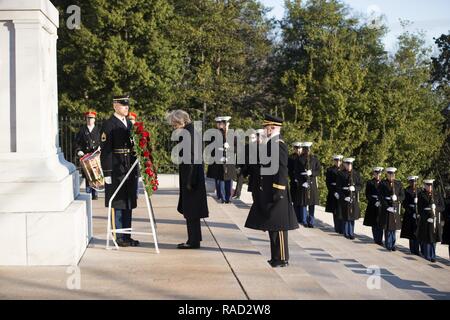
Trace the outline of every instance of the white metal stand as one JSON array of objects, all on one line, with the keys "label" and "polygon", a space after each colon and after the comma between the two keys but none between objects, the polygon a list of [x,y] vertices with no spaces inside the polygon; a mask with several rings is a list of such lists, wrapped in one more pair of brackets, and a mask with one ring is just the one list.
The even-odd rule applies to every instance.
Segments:
[{"label": "white metal stand", "polygon": [[139,160],[137,159],[132,166],[114,193],[111,197],[109,201],[108,212],[108,222],[106,240],[106,249],[109,250],[111,249],[110,244],[110,240],[112,240],[116,249],[119,250],[119,247],[113,235],[118,233],[123,234],[133,234],[148,235],[152,235],[154,241],[156,253],[160,252],[159,250],[156,232],[155,228],[155,224],[153,212],[149,197],[144,185],[144,194],[146,202],[147,209],[151,227],[151,232],[137,232],[130,228],[112,229],[111,224],[112,202],[126,181],[133,170],[138,164]]}]

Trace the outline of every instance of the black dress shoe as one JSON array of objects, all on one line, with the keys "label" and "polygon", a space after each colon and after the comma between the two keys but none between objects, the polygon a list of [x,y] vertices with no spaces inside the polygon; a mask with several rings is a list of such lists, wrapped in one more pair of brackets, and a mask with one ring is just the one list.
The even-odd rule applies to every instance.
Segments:
[{"label": "black dress shoe", "polygon": [[121,239],[117,239],[116,242],[119,247],[126,247],[130,246],[130,243],[128,241]]},{"label": "black dress shoe", "polygon": [[287,261],[278,260],[274,260],[271,262],[269,262],[272,267],[274,268],[281,267],[285,267],[289,265]]},{"label": "black dress shoe", "polygon": [[396,247],[392,247],[394,248],[391,248],[391,251],[396,251]]},{"label": "black dress shoe", "polygon": [[185,243],[180,243],[182,244],[178,244],[177,248],[180,249],[196,249],[200,248],[200,244],[196,245],[193,245]]},{"label": "black dress shoe", "polygon": [[431,259],[430,261],[433,263],[437,262],[436,261],[436,259]]},{"label": "black dress shoe", "polygon": [[353,240],[356,238],[353,236],[349,236],[348,239]]},{"label": "black dress shoe", "polygon": [[314,225],[310,224],[308,224],[308,228],[314,228]]},{"label": "black dress shoe", "polygon": [[94,196],[93,195],[92,200],[98,200],[98,196]]},{"label": "black dress shoe", "polygon": [[139,246],[140,244],[141,243],[137,240],[135,240],[131,238],[127,240],[129,242],[130,246],[135,247]]}]

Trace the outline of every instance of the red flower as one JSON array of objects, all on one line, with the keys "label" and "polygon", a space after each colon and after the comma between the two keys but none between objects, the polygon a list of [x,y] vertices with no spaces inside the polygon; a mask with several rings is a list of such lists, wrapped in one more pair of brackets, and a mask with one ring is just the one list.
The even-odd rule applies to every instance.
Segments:
[{"label": "red flower", "polygon": [[150,161],[146,161],[145,163],[145,167],[149,168],[150,167],[152,166],[152,162]]},{"label": "red flower", "polygon": [[154,175],[153,171],[149,168],[148,167],[145,171],[147,175],[151,177],[152,176]]},{"label": "red flower", "polygon": [[147,140],[144,138],[140,139],[140,140],[139,144],[141,148],[145,147],[147,144]]},{"label": "red flower", "polygon": [[148,158],[150,157],[150,152],[148,151],[144,151],[143,153],[143,157]]},{"label": "red flower", "polygon": [[149,138],[150,137],[150,133],[147,131],[143,131],[142,133],[142,137],[147,138]]},{"label": "red flower", "polygon": [[152,189],[154,191],[156,191],[158,189],[157,186],[153,186]]}]

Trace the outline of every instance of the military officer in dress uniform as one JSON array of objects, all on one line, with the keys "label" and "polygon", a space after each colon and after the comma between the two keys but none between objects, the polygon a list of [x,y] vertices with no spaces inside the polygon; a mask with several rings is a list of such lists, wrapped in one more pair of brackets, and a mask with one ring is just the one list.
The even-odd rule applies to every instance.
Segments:
[{"label": "military officer in dress uniform", "polygon": [[[75,151],[78,157],[81,158],[86,154],[91,153],[95,151],[99,148],[100,144],[100,130],[95,124],[97,113],[94,111],[89,111],[84,114],[86,119],[86,125],[80,128],[79,132],[77,134],[75,141],[76,148]],[[97,201],[98,197],[97,191],[89,186],[86,180],[86,192],[92,194],[92,199]],[[82,172],[83,176],[84,178],[84,172]]]},{"label": "military officer in dress uniform", "polygon": [[344,228],[344,236],[348,239],[352,240],[355,238],[354,233],[354,222],[360,218],[359,193],[362,188],[362,182],[359,174],[353,167],[354,158],[345,158],[343,161],[344,165],[344,169],[338,172],[336,189],[338,190],[335,196],[339,201],[338,206],[338,213],[340,218],[343,222]]},{"label": "military officer in dress uniform", "polygon": [[302,208],[303,222],[304,227],[314,228],[314,219],[315,205],[319,205],[319,195],[317,178],[320,174],[321,167],[317,157],[311,154],[311,150],[312,142],[303,142],[301,145],[302,151],[297,161],[297,166],[294,166],[294,179],[298,181],[298,186],[294,204]]},{"label": "military officer in dress uniform", "polygon": [[[250,212],[245,225],[248,228],[265,231],[269,232],[271,251],[271,260],[268,261],[272,267],[284,267],[288,265],[289,256],[288,239],[288,230],[298,229],[298,225],[294,210],[290,200],[290,196],[288,188],[288,149],[286,143],[281,139],[280,132],[283,120],[270,115],[266,115],[263,125],[265,130],[265,134],[268,140],[266,144],[267,150],[267,154],[270,160],[269,164],[262,164],[260,168],[260,179],[255,187],[255,200],[251,207]],[[263,169],[267,169],[276,162],[278,169],[275,174],[267,174]],[[278,160],[276,157],[277,152],[274,150],[278,150]]]},{"label": "military officer in dress uniform", "polygon": [[[103,170],[105,177],[105,206],[108,207],[110,199],[136,160],[133,149],[133,144],[131,136],[132,124],[127,118],[129,110],[129,100],[128,96],[116,96],[113,100],[114,113],[108,120],[104,122],[101,132],[101,161]],[[134,169],[112,202],[112,216],[113,229],[131,228],[132,215],[132,211],[137,205],[137,168]],[[132,239],[129,234],[116,233],[116,238],[117,244],[122,247],[129,246],[139,246],[139,241]]]},{"label": "military officer in dress uniform", "polygon": [[445,208],[438,193],[434,191],[433,187],[434,179],[426,179],[424,182],[424,190],[421,191],[418,196],[418,209],[420,216],[417,238],[420,243],[422,253],[424,258],[432,262],[436,262],[436,243],[441,241],[442,237],[441,214]]},{"label": "military officer in dress uniform", "polygon": [[215,118],[217,127],[221,132],[223,136],[223,146],[219,148],[219,152],[221,152],[221,156],[220,163],[216,163],[212,164],[208,167],[207,176],[216,180],[216,185],[217,197],[223,203],[230,203],[232,192],[232,188],[233,180],[237,179],[236,174],[235,162],[230,160],[236,155],[231,153],[229,150],[231,142],[226,141],[231,117],[227,116],[223,116]]},{"label": "military officer in dress uniform", "polygon": [[288,157],[288,171],[290,182],[290,189],[291,197],[294,207],[295,212],[297,217],[298,224],[304,224],[303,217],[303,208],[299,204],[300,200],[298,198],[299,190],[300,188],[298,179],[295,177],[295,173],[299,170],[297,170],[298,165],[298,161],[302,152],[302,142],[294,142],[292,145],[294,150],[292,154]]},{"label": "military officer in dress uniform", "polygon": [[386,178],[381,182],[380,187],[381,200],[382,208],[380,218],[381,224],[384,230],[385,246],[388,251],[396,251],[396,231],[401,229],[401,205],[405,196],[403,187],[401,181],[395,180],[395,174],[397,169],[393,167],[388,167],[386,170]]},{"label": "military officer in dress uniform", "polygon": [[340,170],[341,170],[343,155],[333,155],[333,166],[329,167],[326,172],[326,184],[328,192],[327,196],[326,205],[325,211],[333,214],[334,229],[336,233],[343,234],[343,223],[338,217],[336,209],[337,207],[337,200],[335,196],[336,192],[337,177]]},{"label": "military officer in dress uniform", "polygon": [[418,176],[409,176],[408,178],[409,186],[405,190],[405,198],[403,202],[404,212],[400,237],[409,239],[409,246],[411,254],[420,255],[420,247],[416,237],[417,233],[418,221],[419,217],[417,203],[418,205],[418,194],[420,191],[417,185]]},{"label": "military officer in dress uniform", "polygon": [[382,167],[374,167],[373,170],[373,178],[366,183],[365,193],[367,202],[367,206],[365,215],[363,225],[372,227],[372,231],[374,242],[375,243],[381,246],[383,245],[382,241],[383,237],[383,229],[380,224],[381,204],[380,186],[381,180],[381,175],[384,168]]}]

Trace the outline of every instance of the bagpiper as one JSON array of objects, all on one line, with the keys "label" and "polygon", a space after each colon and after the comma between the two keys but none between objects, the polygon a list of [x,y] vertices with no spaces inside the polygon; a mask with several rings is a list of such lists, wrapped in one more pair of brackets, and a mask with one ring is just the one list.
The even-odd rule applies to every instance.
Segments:
[{"label": "bagpiper", "polygon": [[[105,177],[105,206],[108,207],[110,199],[131,168],[136,159],[134,152],[134,144],[131,137],[132,124],[127,118],[129,110],[129,96],[115,96],[113,100],[114,113],[109,119],[104,122],[101,132],[101,162]],[[112,202],[112,229],[126,229],[131,228],[132,220],[132,211],[137,205],[137,181],[138,175],[136,166]],[[117,233],[115,236],[118,245],[122,247],[139,245],[139,241],[132,239],[130,234]]]},{"label": "bagpiper", "polygon": [[362,184],[360,174],[353,167],[354,158],[346,158],[343,160],[344,166],[344,170],[339,171],[336,188],[337,192],[336,197],[339,201],[338,208],[338,212],[339,218],[343,221],[344,229],[344,236],[348,239],[355,240],[354,231],[355,220],[358,220],[361,216],[359,202],[359,193],[362,188]]},{"label": "bagpiper", "polygon": [[397,169],[394,167],[388,167],[386,170],[386,178],[381,183],[380,188],[382,208],[380,218],[381,224],[384,230],[385,246],[388,251],[396,251],[396,230],[401,230],[401,206],[405,196],[403,187],[401,181],[395,179]]},{"label": "bagpiper", "polygon": [[380,191],[381,175],[384,168],[382,167],[374,167],[372,171],[374,177],[366,183],[365,194],[367,202],[367,206],[364,219],[363,225],[371,227],[373,236],[374,242],[375,243],[382,246],[383,234],[383,229],[380,223],[381,209],[381,196]]},{"label": "bagpiper", "polygon": [[[288,149],[280,134],[283,120],[277,117],[266,115],[263,124],[265,131],[265,135],[269,139],[266,144],[269,163],[260,165],[260,178],[257,184],[253,186],[255,199],[250,210],[245,226],[252,229],[268,231],[270,240],[271,252],[271,259],[267,262],[273,267],[284,267],[288,265],[289,256],[288,237],[288,230],[293,230],[299,228],[293,207],[290,200],[290,196],[288,188]],[[269,170],[274,165],[278,165],[278,169],[274,174],[269,174],[262,169]],[[278,159],[274,156],[278,154]]]},{"label": "bagpiper", "polygon": [[[95,151],[99,148],[100,144],[100,131],[99,127],[95,125],[96,118],[97,114],[95,111],[89,111],[84,114],[86,122],[86,125],[82,126],[76,136],[75,143],[76,147],[75,152],[78,157],[81,158],[86,154],[91,153]],[[98,194],[96,190],[92,188],[88,185],[87,178],[86,181],[86,193],[91,193],[93,201],[98,199]],[[83,171],[82,173],[83,177],[86,178]]]},{"label": "bagpiper", "polygon": [[442,237],[441,214],[445,209],[440,197],[433,187],[434,179],[426,179],[424,182],[424,189],[419,193],[418,200],[418,209],[420,217],[417,238],[420,243],[422,253],[424,258],[432,262],[436,262],[436,243],[441,241]]},{"label": "bagpiper", "polygon": [[400,237],[403,238],[409,239],[409,246],[411,254],[420,255],[420,247],[416,237],[417,233],[418,224],[419,218],[418,205],[418,195],[420,191],[417,185],[418,176],[409,176],[408,178],[409,186],[405,190],[405,198],[403,202],[404,212]]},{"label": "bagpiper", "polygon": [[333,166],[329,167],[326,172],[326,184],[328,192],[327,196],[326,205],[325,211],[333,214],[334,229],[336,233],[343,234],[343,223],[339,218],[337,214],[337,207],[338,201],[336,198],[337,191],[336,187],[337,183],[337,177],[339,172],[342,168],[342,163],[343,155],[333,155]]},{"label": "bagpiper", "polygon": [[294,165],[293,174],[294,182],[297,184],[295,197],[293,198],[295,207],[300,207],[303,218],[301,220],[304,226],[310,228],[314,228],[315,218],[314,220],[315,206],[319,204],[319,195],[317,178],[320,174],[321,166],[316,156],[311,153],[312,142],[302,142],[300,146],[302,150],[300,155]]}]

